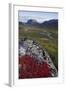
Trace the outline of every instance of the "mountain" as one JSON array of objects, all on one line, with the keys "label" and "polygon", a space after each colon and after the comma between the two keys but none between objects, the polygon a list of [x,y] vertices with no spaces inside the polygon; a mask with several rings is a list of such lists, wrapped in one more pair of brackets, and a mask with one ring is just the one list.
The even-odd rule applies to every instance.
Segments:
[{"label": "mountain", "polygon": [[23,24],[23,22],[19,22],[19,25]]},{"label": "mountain", "polygon": [[36,27],[45,28],[54,29],[52,28],[58,29],[58,19],[54,19],[47,21],[45,21],[42,23],[37,22],[37,20],[31,19],[26,22],[28,23],[20,22],[19,21],[20,26],[21,24],[24,25],[33,26]]},{"label": "mountain", "polygon": [[51,19],[53,20],[46,21],[41,24],[41,27],[50,28],[58,28],[58,20],[56,19]]},{"label": "mountain", "polygon": [[39,24],[36,20],[32,19],[31,19],[29,20],[28,20],[26,24],[29,25],[34,26],[38,26]]}]

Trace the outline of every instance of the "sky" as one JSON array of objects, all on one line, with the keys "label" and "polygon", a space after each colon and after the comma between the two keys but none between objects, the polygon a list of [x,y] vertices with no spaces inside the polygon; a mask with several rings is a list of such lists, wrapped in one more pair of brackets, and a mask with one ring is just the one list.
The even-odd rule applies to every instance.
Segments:
[{"label": "sky", "polygon": [[19,11],[18,14],[18,19],[21,23],[22,22],[26,23],[29,19],[33,19],[40,23],[45,22],[43,21],[47,21],[53,19],[58,19],[58,13],[54,12],[45,12],[33,11]]}]

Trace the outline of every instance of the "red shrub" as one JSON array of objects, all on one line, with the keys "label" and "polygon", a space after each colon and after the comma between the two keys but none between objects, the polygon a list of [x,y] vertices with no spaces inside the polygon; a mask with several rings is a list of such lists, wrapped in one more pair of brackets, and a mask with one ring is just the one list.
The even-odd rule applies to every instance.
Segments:
[{"label": "red shrub", "polygon": [[20,80],[22,78],[35,78],[46,77],[50,77],[51,75],[50,70],[47,63],[46,62],[40,63],[39,63],[37,59],[36,61],[33,57],[25,55],[25,56],[20,57],[19,59],[19,63],[21,66],[19,69],[19,76]]}]

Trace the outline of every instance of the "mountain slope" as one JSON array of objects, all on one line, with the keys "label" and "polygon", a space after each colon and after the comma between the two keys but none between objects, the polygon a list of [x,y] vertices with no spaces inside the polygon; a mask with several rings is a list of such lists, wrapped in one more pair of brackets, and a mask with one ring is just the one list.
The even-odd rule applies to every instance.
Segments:
[{"label": "mountain slope", "polygon": [[32,27],[47,28],[52,29],[56,28],[54,29],[58,29],[58,20],[57,19],[53,19],[48,21],[44,21],[43,23],[36,22],[38,21],[31,19],[26,22],[28,23],[20,22],[19,21],[19,25],[22,25],[20,24],[25,25]]}]

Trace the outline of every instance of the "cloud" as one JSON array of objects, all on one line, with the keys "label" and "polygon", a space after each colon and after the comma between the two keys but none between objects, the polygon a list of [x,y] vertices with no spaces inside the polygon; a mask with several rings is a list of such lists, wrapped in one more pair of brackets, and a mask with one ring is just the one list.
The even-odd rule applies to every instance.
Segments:
[{"label": "cloud", "polygon": [[46,21],[52,19],[58,19],[58,13],[54,12],[44,12],[32,11],[19,11],[19,21],[26,22],[30,19],[34,19],[41,23],[41,22]]}]

